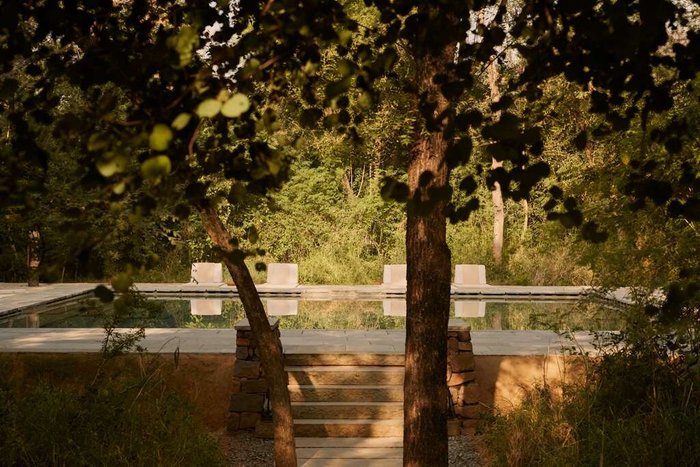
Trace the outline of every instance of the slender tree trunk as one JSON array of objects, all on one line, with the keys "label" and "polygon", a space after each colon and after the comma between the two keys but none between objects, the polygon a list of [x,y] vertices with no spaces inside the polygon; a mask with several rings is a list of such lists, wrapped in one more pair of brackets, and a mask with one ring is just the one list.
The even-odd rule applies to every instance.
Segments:
[{"label": "slender tree trunk", "polygon": [[287,377],[284,367],[282,348],[278,339],[271,329],[267,316],[252,278],[240,252],[231,243],[231,236],[222,222],[215,208],[207,205],[198,208],[205,227],[213,243],[222,250],[224,263],[229,271],[236,286],[253,334],[257,340],[261,363],[270,391],[271,406],[273,415],[275,462],[276,466],[297,467],[293,423]]},{"label": "slender tree trunk", "polygon": [[348,198],[354,198],[355,196],[354,189],[353,191],[352,183],[348,175],[347,171],[343,174],[342,179],[342,185],[346,194]]},{"label": "slender tree trunk", "polygon": [[[407,274],[406,367],[404,386],[404,466],[447,466],[447,432],[448,398],[446,380],[447,365],[446,356],[447,329],[449,317],[451,270],[450,252],[446,240],[446,199],[430,199],[427,192],[431,189],[440,189],[449,185],[449,170],[445,162],[446,141],[440,131],[429,132],[421,131],[417,135],[408,170],[410,196],[407,211],[406,240]],[[416,82],[419,86],[419,93],[426,93],[427,99],[438,104],[433,116],[440,114],[449,105],[433,82],[434,75],[444,72],[445,66],[453,60],[455,47],[449,46],[442,53],[416,57]],[[422,187],[418,179],[426,172],[432,173],[433,179]]]},{"label": "slender tree trunk", "polygon": [[529,221],[529,204],[527,200],[523,198],[522,202],[524,216],[521,234],[521,243],[525,240],[527,233]]},{"label": "slender tree trunk", "polygon": [[[495,182],[493,191],[492,192],[492,200],[494,211],[493,236],[493,246],[492,244],[493,257],[496,264],[500,264],[502,262],[504,238],[504,228],[505,218],[504,203],[501,188],[499,182]],[[494,169],[502,166],[502,162],[497,161],[493,158],[491,168]]]},{"label": "slender tree trunk", "polygon": [[365,177],[365,168],[364,163],[362,167],[361,178],[358,189],[358,193],[357,195],[358,197],[362,195],[362,191],[364,183]]},{"label": "slender tree trunk", "polygon": [[[504,225],[505,221],[504,202],[501,187],[499,182],[495,182],[492,194],[492,200],[494,211],[493,238],[492,252],[495,263],[500,264],[502,260],[504,240]],[[498,87],[499,73],[495,62],[488,65],[488,80],[491,97],[491,101],[496,103],[500,98],[500,92]],[[502,167],[503,163],[492,158],[491,169]]]},{"label": "slender tree trunk", "polygon": [[27,255],[27,263],[28,285],[30,287],[34,287],[39,286],[39,269],[41,262],[41,234],[38,226],[36,226],[28,232]]}]

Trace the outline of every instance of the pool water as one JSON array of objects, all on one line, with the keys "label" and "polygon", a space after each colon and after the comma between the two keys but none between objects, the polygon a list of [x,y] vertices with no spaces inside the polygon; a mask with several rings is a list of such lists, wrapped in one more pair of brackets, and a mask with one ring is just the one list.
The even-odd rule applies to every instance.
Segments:
[{"label": "pool water", "polygon": [[[246,315],[238,299],[184,298],[170,299],[137,297],[124,304],[104,304],[93,298],[83,299],[47,306],[36,307],[18,314],[0,318],[0,328],[103,328],[108,321],[119,327],[173,328],[231,328]],[[451,318],[461,318],[475,330],[619,330],[623,320],[620,310],[601,303],[589,301],[568,301],[562,302],[524,301],[520,298],[516,301],[504,299],[500,301],[457,300],[451,303]],[[364,330],[405,328],[405,302],[401,300],[366,301],[358,300],[301,300],[285,298],[263,298],[268,315],[280,317],[280,327],[284,329],[349,329]]]}]

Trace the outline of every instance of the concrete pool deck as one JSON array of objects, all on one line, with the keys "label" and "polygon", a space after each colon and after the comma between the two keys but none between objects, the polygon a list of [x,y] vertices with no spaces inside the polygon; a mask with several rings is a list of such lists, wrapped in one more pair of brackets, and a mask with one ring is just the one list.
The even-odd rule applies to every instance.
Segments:
[{"label": "concrete pool deck", "polygon": [[[368,331],[340,330],[290,330],[283,329],[280,334],[285,353],[350,353],[354,352],[371,353],[404,353],[405,334],[404,330],[372,330]],[[2,328],[0,332],[0,352],[79,353],[99,352],[105,335],[103,329]],[[168,329],[154,328],[145,330],[146,338],[140,342],[151,353],[169,353],[177,350],[181,353],[212,354],[235,354],[236,329]],[[471,331],[474,354],[499,356],[512,355],[524,356],[539,355],[562,355],[564,346],[569,347],[573,344],[551,331]],[[575,333],[575,342],[585,351],[594,351],[594,337],[586,332]]]},{"label": "concrete pool deck", "polygon": [[[569,364],[565,348],[570,348],[574,341],[580,350],[595,353],[594,336],[585,332],[576,333],[572,342],[551,331],[529,331],[500,330],[496,331],[471,331],[471,342],[475,356],[471,356],[478,384],[472,383],[481,407],[511,408],[522,396],[522,387],[541,381],[554,382],[567,379]],[[233,391],[233,363],[236,359],[236,329],[146,328],[144,339],[139,342],[154,359],[173,360],[172,355],[179,352],[177,368],[182,363],[179,383],[182,391],[188,394],[213,429],[220,429],[228,423],[227,412],[220,409],[229,405]],[[99,358],[105,332],[99,328],[0,328],[0,354],[23,372],[62,381],[89,367],[85,362]],[[404,354],[405,330],[311,330],[281,329],[281,341],[289,364],[292,354]],[[402,465],[402,444],[399,438],[297,438],[299,465],[317,466],[334,465]],[[36,306],[67,303],[78,297],[90,295],[96,284],[58,284],[34,288],[12,284],[0,284],[0,317],[22,312]],[[402,300],[406,288],[378,286],[311,286],[279,287],[262,285],[257,287],[263,297],[278,297],[293,300]],[[503,286],[453,287],[452,299],[487,301],[523,301],[538,300],[551,301],[578,300],[594,290],[587,287],[533,287]],[[162,298],[206,298],[235,299],[236,287],[180,284],[137,284],[137,290]],[[176,368],[171,375],[175,385],[179,376]],[[133,354],[124,358],[151,358]]]},{"label": "concrete pool deck", "polygon": [[[451,291],[451,299],[475,299],[488,301],[493,300],[498,301],[506,299],[510,301],[525,300],[576,300],[589,296],[593,296],[624,304],[631,304],[633,295],[630,288],[619,288],[601,295],[595,288],[588,286],[507,286],[503,285],[457,286],[453,285]],[[264,284],[257,284],[257,288],[262,297],[295,298],[313,300],[369,300],[398,299],[405,296],[406,288],[380,285],[303,285],[289,287]],[[21,311],[36,306],[54,303],[82,296],[87,296],[100,283],[69,283],[43,284],[37,287],[28,287],[24,284],[8,283],[0,283],[0,316]],[[237,290],[235,286],[217,284],[137,283],[135,287],[137,291],[153,296],[166,298],[187,297],[216,298],[237,297]]]},{"label": "concrete pool deck", "polygon": [[83,296],[90,293],[99,284],[93,283],[67,283],[44,285],[36,287],[29,287],[25,284],[5,283],[0,283],[0,316],[11,313],[27,309],[39,305],[48,304]]},{"label": "concrete pool deck", "polygon": [[[404,330],[292,330],[282,329],[282,342],[287,353],[341,352],[403,353],[405,338]],[[102,329],[0,328],[0,352],[98,352],[105,334]],[[151,352],[171,352],[177,349],[184,353],[223,354],[235,353],[235,329],[169,329],[152,328],[146,330],[146,337],[141,343]],[[508,331],[472,331],[475,355],[560,355],[563,347],[572,345],[552,331]],[[35,306],[51,304],[89,295],[98,284],[94,283],[53,284],[30,288],[23,284],[0,283],[0,316],[23,311]],[[262,284],[257,286],[262,296],[316,299],[377,300],[402,297],[406,288],[371,285],[361,286],[341,286],[303,285],[292,287],[281,287]],[[477,298],[481,300],[499,300],[506,296],[513,300],[567,300],[578,299],[593,292],[592,287],[555,287],[487,286],[461,287],[453,286],[452,298]],[[181,297],[224,298],[237,296],[235,287],[225,285],[187,284],[140,284],[135,285],[139,291],[163,298]],[[575,335],[576,342],[585,350],[592,351],[594,337],[584,331]],[[612,300],[625,301],[629,298],[629,289],[618,289],[607,297]]]}]

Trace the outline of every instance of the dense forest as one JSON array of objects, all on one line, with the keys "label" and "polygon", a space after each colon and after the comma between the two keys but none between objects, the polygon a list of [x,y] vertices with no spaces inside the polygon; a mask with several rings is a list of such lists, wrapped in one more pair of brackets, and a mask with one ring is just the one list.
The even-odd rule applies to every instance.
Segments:
[{"label": "dense forest", "polygon": [[[222,261],[236,287],[260,349],[260,358],[270,388],[277,465],[296,465],[291,411],[279,343],[268,322],[253,280],[264,281],[265,262],[298,262],[303,283],[349,284],[379,282],[383,263],[407,263],[406,375],[404,385],[404,465],[446,465],[446,344],[452,264],[485,263],[489,283],[630,286],[666,292],[663,301],[642,303],[628,360],[658,366],[673,384],[661,387],[653,376],[640,387],[666,390],[673,414],[678,401],[697,399],[698,266],[700,77],[700,9],[696,0],[661,0],[556,2],[483,1],[418,3],[403,0],[226,2],[50,1],[4,5],[0,26],[0,157],[0,281],[110,281],[114,292],[127,292],[135,281],[186,281],[192,261]],[[697,405],[688,419],[691,434],[697,427]],[[597,367],[598,383],[615,365]],[[621,373],[637,371],[614,359]]]},{"label": "dense forest", "polygon": [[[682,154],[671,153],[664,144],[651,144],[644,161],[633,158],[652,130],[643,130],[639,121],[623,132],[575,142],[585,130],[593,129],[605,119],[589,112],[589,95],[563,80],[557,78],[545,86],[543,100],[535,106],[521,104],[517,110],[524,116],[537,113],[541,120],[544,147],[541,158],[549,164],[552,172],[534,188],[529,200],[502,199],[504,249],[500,261],[494,254],[494,196],[486,181],[491,162],[482,136],[475,132],[473,160],[453,173],[453,185],[458,186],[461,174],[481,172],[474,196],[481,207],[465,221],[448,225],[448,238],[454,264],[468,263],[486,264],[489,283],[557,285],[663,286],[697,258],[699,241],[693,216],[669,216],[664,192],[639,205],[631,192],[630,179],[639,173],[641,164],[652,164],[662,181],[693,170],[697,163],[698,143],[697,132],[685,133]],[[297,142],[284,148],[290,178],[279,189],[262,196],[244,194],[242,200],[226,208],[227,223],[241,239],[254,237],[259,261],[299,263],[302,283],[357,284],[380,282],[383,264],[405,262],[405,213],[401,204],[382,197],[382,184],[388,176],[405,180],[405,157],[410,148],[412,119],[401,91],[386,83],[381,105],[356,126],[361,143],[329,129],[298,129],[294,96],[279,104],[278,138],[296,136]],[[100,189],[83,186],[76,152],[59,150],[49,127],[37,143],[51,152],[40,190],[32,196],[29,212],[6,211],[1,228],[0,277],[3,281],[26,281],[28,232],[36,225],[42,234],[43,281],[104,281],[127,268],[135,268],[138,281],[188,281],[190,263],[213,260],[213,247],[196,214],[179,217],[167,211],[129,219],[129,199],[109,204]],[[601,224],[609,236],[606,242],[588,243],[579,231],[549,220],[544,207],[554,186],[578,202],[585,216]],[[674,109],[654,120],[652,126],[671,126],[678,115],[689,117],[686,124],[697,129],[700,118],[699,90],[696,85],[675,88],[677,99]],[[485,73],[466,98],[486,110],[492,98]],[[521,66],[516,58],[498,66],[496,86],[505,86],[506,78]],[[80,97],[78,90],[67,89],[63,106]],[[230,188],[224,183],[213,189],[228,197]],[[5,151],[12,130],[5,119]],[[323,59],[332,62],[338,58],[329,49]],[[35,183],[28,171],[19,183]],[[453,196],[467,198],[459,191]],[[76,233],[66,237],[66,229]]]}]

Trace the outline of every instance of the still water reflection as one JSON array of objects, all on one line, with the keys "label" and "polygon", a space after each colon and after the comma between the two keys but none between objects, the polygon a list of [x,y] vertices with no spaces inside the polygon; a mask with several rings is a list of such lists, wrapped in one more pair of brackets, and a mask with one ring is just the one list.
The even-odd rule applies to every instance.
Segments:
[{"label": "still water reflection", "polygon": [[[0,327],[31,328],[90,328],[103,327],[107,318],[114,319],[119,327],[178,328],[230,328],[245,316],[240,301],[235,299],[139,299],[125,311],[116,311],[113,304],[104,305],[94,298],[64,304],[32,309],[10,317],[0,318]],[[608,330],[621,328],[623,318],[620,311],[592,301],[543,302],[539,301],[528,302],[504,300],[498,301],[460,300],[451,302],[451,317],[463,319],[476,330],[499,329],[507,330],[548,329],[564,329]],[[301,300],[285,298],[269,298],[262,300],[269,315],[279,317],[282,329],[401,329],[405,327],[406,304],[404,300],[393,299],[380,301],[342,300]]]}]

